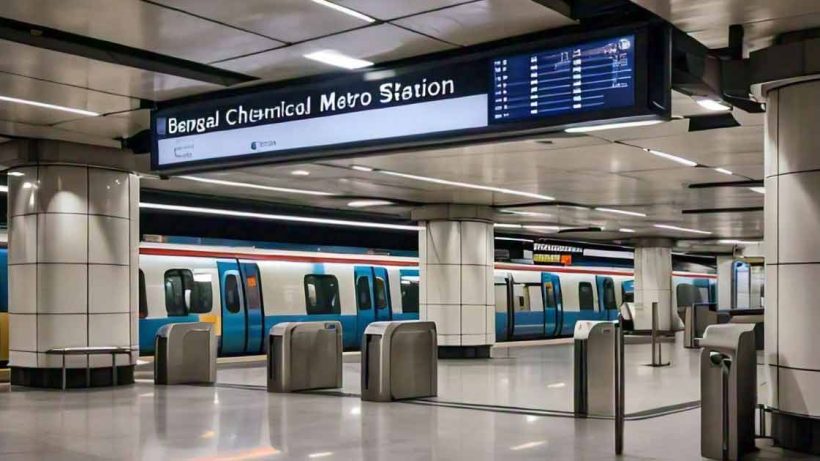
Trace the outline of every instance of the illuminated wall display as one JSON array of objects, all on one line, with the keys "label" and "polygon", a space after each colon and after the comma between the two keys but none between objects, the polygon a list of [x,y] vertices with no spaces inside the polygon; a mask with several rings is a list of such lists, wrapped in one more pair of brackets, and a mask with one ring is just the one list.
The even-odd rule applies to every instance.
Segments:
[{"label": "illuminated wall display", "polygon": [[658,41],[669,40],[666,31],[641,26],[588,34],[586,40],[573,42],[571,37],[529,40],[517,45],[507,45],[385,68],[367,70],[324,79],[314,79],[273,87],[248,88],[225,93],[162,103],[152,114],[152,167],[158,170],[189,171],[208,167],[322,158],[367,152],[485,139],[489,140],[557,130],[567,126],[600,121],[664,118],[669,116],[669,89],[660,82],[668,75],[668,56],[657,59],[652,50],[665,49]]}]

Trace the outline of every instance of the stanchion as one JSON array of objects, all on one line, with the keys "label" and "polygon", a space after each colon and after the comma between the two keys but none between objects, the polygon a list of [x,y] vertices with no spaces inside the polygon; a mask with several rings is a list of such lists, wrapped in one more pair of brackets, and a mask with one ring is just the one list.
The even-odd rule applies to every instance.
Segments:
[{"label": "stanchion", "polygon": [[615,447],[616,456],[623,454],[624,436],[625,398],[625,390],[624,331],[623,316],[619,313],[616,330],[615,365],[614,369],[615,373]]},{"label": "stanchion", "polygon": [[651,363],[647,365],[654,367],[660,367],[669,366],[671,362],[664,363],[662,360],[662,345],[658,340],[658,302],[652,302],[652,318],[651,341],[652,354],[651,355]]}]

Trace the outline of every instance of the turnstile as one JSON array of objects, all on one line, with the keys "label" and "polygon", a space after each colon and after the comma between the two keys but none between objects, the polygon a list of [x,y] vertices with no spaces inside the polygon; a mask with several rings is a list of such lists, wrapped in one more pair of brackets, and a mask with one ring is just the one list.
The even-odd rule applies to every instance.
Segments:
[{"label": "turnstile", "polygon": [[324,322],[290,322],[280,323],[272,327],[268,335],[267,388],[268,392],[289,392],[316,389],[337,388],[342,387],[343,348],[341,323],[337,321],[328,321]]},{"label": "turnstile", "polygon": [[729,460],[739,460],[745,454],[755,449],[755,409],[757,402],[757,384],[754,324],[720,324],[707,327],[704,336],[699,342],[701,348],[701,455],[707,458]]},{"label": "turnstile", "polygon": [[202,322],[178,323],[164,325],[158,331],[155,339],[154,384],[181,384],[204,383],[213,384],[216,380],[216,367],[217,345],[213,324]]},{"label": "turnstile", "polygon": [[616,328],[616,322],[604,321],[577,321],[574,332],[574,411],[577,416],[594,415],[599,416],[615,416],[615,377],[617,333]]},{"label": "turnstile", "polygon": [[698,303],[684,308],[684,348],[698,348],[697,339],[701,338],[706,328],[711,324],[710,322],[716,323],[713,315],[708,303]]},{"label": "turnstile", "polygon": [[361,367],[361,399],[368,401],[387,401],[435,396],[437,392],[437,335],[435,323],[427,321],[393,321],[391,322],[372,322],[365,330],[362,344]]}]

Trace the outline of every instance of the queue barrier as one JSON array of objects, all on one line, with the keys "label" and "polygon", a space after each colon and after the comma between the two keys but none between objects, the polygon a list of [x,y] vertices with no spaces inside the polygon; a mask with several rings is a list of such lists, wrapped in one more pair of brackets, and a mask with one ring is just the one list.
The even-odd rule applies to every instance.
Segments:
[{"label": "queue barrier", "polygon": [[364,333],[361,358],[361,399],[367,401],[378,401],[382,402],[405,399],[428,397],[437,395],[437,333],[435,323],[427,321],[392,321],[370,323]]},{"label": "queue barrier", "polygon": [[574,409],[576,416],[594,415],[599,416],[615,416],[616,354],[616,343],[617,339],[616,322],[606,321],[582,321],[576,321],[574,333]]},{"label": "queue barrier", "polygon": [[204,322],[166,324],[161,327],[156,334],[155,341],[154,378],[156,384],[170,385],[175,384],[193,384],[198,383],[211,384],[216,382],[216,367],[217,345],[213,324]]},{"label": "queue barrier", "polygon": [[267,392],[290,392],[317,389],[338,388],[342,387],[343,348],[341,323],[337,321],[327,321],[325,322],[287,322],[276,324],[270,329],[268,337],[267,372]]},{"label": "queue barrier", "polygon": [[755,412],[757,401],[757,377],[754,324],[720,324],[707,327],[703,337],[698,341],[701,348],[701,453],[705,458],[728,460],[739,460],[747,453],[755,450]]}]

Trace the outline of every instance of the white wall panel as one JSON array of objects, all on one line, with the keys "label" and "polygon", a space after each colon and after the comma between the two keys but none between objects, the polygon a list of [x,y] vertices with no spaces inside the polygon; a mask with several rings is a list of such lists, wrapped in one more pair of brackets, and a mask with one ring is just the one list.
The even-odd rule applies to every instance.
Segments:
[{"label": "white wall panel", "polygon": [[461,223],[461,263],[466,264],[485,265],[487,258],[487,251],[488,247],[486,241],[488,224],[483,222],[477,222],[465,221]]},{"label": "white wall panel", "polygon": [[820,139],[815,132],[807,132],[813,124],[820,120],[820,107],[817,103],[820,98],[820,80],[796,85],[783,87],[777,91],[779,100],[777,104],[778,130],[777,142],[778,168],[780,174],[816,169],[820,169],[820,158],[817,154],[820,150]]},{"label": "white wall panel", "polygon": [[40,204],[40,211],[47,213],[87,213],[88,181],[87,168],[83,167],[63,166],[40,166],[39,170],[37,191]]},{"label": "white wall panel", "polygon": [[38,226],[38,261],[50,263],[87,263],[87,248],[87,216],[79,214],[37,214]]},{"label": "white wall panel", "polygon": [[820,262],[820,200],[820,171],[807,173],[798,173],[780,176],[777,202],[778,248],[778,262]]},{"label": "white wall panel", "polygon": [[[130,268],[126,266],[92,265],[89,268],[89,277],[92,282],[89,286],[88,312],[93,314],[100,313],[113,313],[118,312],[127,313],[130,309],[129,289],[130,277]],[[134,294],[138,294],[138,289],[133,289]],[[134,286],[136,287],[139,281]]]},{"label": "white wall panel", "polygon": [[815,415],[820,414],[820,380],[820,372],[788,369],[780,368],[779,373],[779,394],[778,392],[779,404],[778,409],[783,411],[795,413],[803,415]]},{"label": "white wall panel", "polygon": [[37,315],[37,327],[38,349],[41,353],[53,348],[87,346],[87,315],[79,314],[50,314],[44,315]]},{"label": "white wall panel", "polygon": [[9,219],[8,241],[8,258],[9,264],[16,264],[33,263],[37,261],[37,255],[38,251],[37,244],[37,215],[26,215],[13,217]]},{"label": "white wall panel", "polygon": [[39,209],[39,204],[37,194],[37,167],[25,167],[9,170],[19,174],[7,176],[8,192],[8,215],[11,217],[26,214],[36,213]]},{"label": "white wall panel", "polygon": [[426,280],[428,284],[427,293],[427,302],[430,304],[439,304],[458,305],[461,301],[461,290],[460,286],[461,266],[455,265],[426,265]]},{"label": "white wall panel", "polygon": [[37,316],[29,314],[9,314],[9,350],[20,351],[36,352],[37,348]]},{"label": "white wall panel", "polygon": [[9,355],[9,365],[12,367],[20,367],[35,368],[38,366],[37,361],[38,354],[33,352],[25,352],[10,350]]},{"label": "white wall panel", "polygon": [[130,256],[129,221],[124,219],[92,215],[89,218],[89,250],[88,259],[89,263],[108,264],[118,264],[125,265],[129,264]]},{"label": "white wall panel", "polygon": [[486,332],[487,321],[486,323],[486,306],[480,305],[466,305],[466,304],[461,307],[461,333],[465,335],[469,334],[484,335]]},{"label": "white wall panel", "polygon": [[778,229],[779,223],[778,200],[778,186],[779,176],[773,176],[765,180],[765,189],[764,210],[766,219],[764,219],[764,244],[765,260],[768,262],[777,262],[779,257],[778,248]]},{"label": "white wall panel", "polygon": [[89,192],[89,213],[127,218],[129,218],[130,214],[129,193],[130,195],[129,174],[120,172],[96,169],[91,169],[88,174]]},{"label": "white wall panel", "polygon": [[438,335],[461,334],[461,306],[429,304],[428,307],[428,320],[436,323],[437,331]]},{"label": "white wall panel", "polygon": [[36,313],[37,309],[36,285],[37,283],[37,264],[24,264],[22,265],[13,265],[8,267],[8,281],[9,301],[8,308],[10,313]]},{"label": "white wall panel", "polygon": [[[778,339],[778,348],[780,360],[779,364],[791,367],[820,370],[820,337],[815,328],[806,328],[807,325],[820,326],[820,305],[817,301],[820,297],[820,264],[814,264],[806,265],[779,265],[778,291],[779,295],[778,307],[787,307],[786,315],[781,315],[774,326],[781,333]],[[767,324],[767,329],[771,327]]]},{"label": "white wall panel", "polygon": [[455,221],[434,221],[427,224],[427,264],[461,264],[461,238],[460,223]]},{"label": "white wall panel", "polygon": [[486,297],[488,284],[486,274],[487,270],[486,266],[478,266],[466,265],[461,267],[461,279],[460,283],[461,289],[461,303],[465,304],[480,305],[484,305],[488,302]]},{"label": "white wall panel", "polygon": [[86,265],[68,264],[37,264],[37,310],[39,314],[87,313],[87,289],[88,285]]}]

